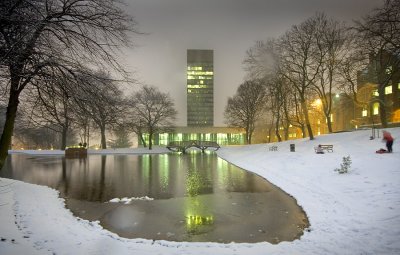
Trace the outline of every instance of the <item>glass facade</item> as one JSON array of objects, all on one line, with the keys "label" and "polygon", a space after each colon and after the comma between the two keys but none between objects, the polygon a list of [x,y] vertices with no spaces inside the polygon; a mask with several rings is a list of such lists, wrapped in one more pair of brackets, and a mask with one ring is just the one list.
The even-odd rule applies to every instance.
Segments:
[{"label": "glass facade", "polygon": [[[167,146],[171,142],[175,142],[195,140],[216,142],[220,145],[238,145],[245,144],[245,134],[243,130],[236,129],[232,128],[218,127],[207,127],[203,128],[189,127],[177,127],[174,132],[164,133],[157,133],[153,135],[153,145]],[[149,141],[149,134],[144,134],[143,137],[147,145]],[[139,145],[143,145],[140,139],[138,139]]]},{"label": "glass facade", "polygon": [[187,125],[191,127],[211,127],[214,123],[214,108],[213,101],[214,95],[213,90],[214,82],[213,59],[213,50],[197,50],[189,49],[187,52]]}]

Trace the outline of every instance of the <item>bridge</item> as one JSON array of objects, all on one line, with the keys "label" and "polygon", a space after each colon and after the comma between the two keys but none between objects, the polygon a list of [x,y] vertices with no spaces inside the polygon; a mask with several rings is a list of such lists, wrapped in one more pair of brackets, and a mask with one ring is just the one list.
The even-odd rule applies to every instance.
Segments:
[{"label": "bridge", "polygon": [[172,141],[165,147],[168,149],[175,152],[181,152],[185,153],[187,149],[192,148],[196,148],[200,149],[204,154],[205,149],[213,148],[215,152],[216,151],[221,147],[215,142],[209,141],[191,140],[189,141]]}]

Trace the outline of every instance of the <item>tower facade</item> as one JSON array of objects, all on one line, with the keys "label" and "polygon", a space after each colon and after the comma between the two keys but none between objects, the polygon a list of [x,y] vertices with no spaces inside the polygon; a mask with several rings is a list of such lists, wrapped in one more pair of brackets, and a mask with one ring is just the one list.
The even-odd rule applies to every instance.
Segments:
[{"label": "tower facade", "polygon": [[214,125],[214,95],[213,91],[214,83],[213,58],[213,50],[206,50],[188,49],[187,52],[187,126],[210,127]]}]

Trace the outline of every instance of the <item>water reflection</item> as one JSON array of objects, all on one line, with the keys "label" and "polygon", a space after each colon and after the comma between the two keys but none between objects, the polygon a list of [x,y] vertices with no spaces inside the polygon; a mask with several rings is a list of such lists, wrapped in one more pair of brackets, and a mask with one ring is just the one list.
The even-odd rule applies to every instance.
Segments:
[{"label": "water reflection", "polygon": [[[11,155],[8,159],[5,168],[0,172],[1,176],[52,187],[60,191],[60,195],[66,199],[66,205],[76,216],[90,220],[99,220],[104,227],[124,237],[133,238],[163,239],[177,241],[257,242],[264,241],[275,242],[297,239],[308,224],[305,214],[297,205],[295,200],[260,177],[236,167],[219,158],[214,154],[189,153],[185,155],[172,154],[156,155],[90,155],[86,158],[69,158],[53,156],[43,156]],[[145,197],[155,198],[153,201],[140,201],[134,200],[129,204],[107,202],[114,198]]]},{"label": "water reflection", "polygon": [[48,186],[59,190],[62,196],[81,200],[106,202],[113,198],[148,196],[157,199],[166,199],[177,197],[194,196],[222,192],[267,192],[270,188],[267,182],[258,176],[242,170],[219,158],[214,154],[206,155],[199,153],[192,153],[184,156],[175,154],[136,156],[138,155],[91,155],[86,158],[77,158],[71,159],[63,157],[34,157],[23,155],[11,155],[5,168],[1,173],[1,176]]}]

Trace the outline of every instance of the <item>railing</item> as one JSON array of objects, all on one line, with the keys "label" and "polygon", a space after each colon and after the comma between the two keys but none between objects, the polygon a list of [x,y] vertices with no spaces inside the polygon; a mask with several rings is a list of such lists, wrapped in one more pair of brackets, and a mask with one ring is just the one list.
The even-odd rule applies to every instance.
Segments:
[{"label": "railing", "polygon": [[198,148],[203,152],[207,149],[212,148],[216,151],[221,147],[215,142],[209,141],[191,140],[189,141],[172,141],[165,147],[168,149],[172,151],[185,153],[187,149],[192,148]]}]

